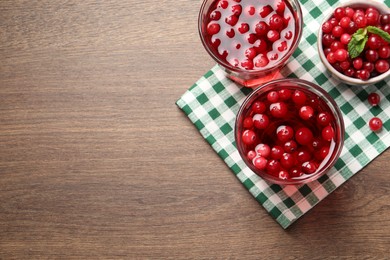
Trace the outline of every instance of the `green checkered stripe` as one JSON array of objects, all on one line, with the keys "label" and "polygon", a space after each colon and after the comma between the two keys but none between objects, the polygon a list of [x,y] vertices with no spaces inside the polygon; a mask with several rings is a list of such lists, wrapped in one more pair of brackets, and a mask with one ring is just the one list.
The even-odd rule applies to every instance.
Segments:
[{"label": "green checkered stripe", "polygon": [[[245,165],[236,148],[234,138],[234,128],[235,118],[241,103],[252,90],[241,87],[228,79],[223,71],[216,65],[196,82],[176,103],[184,112],[194,124],[200,133],[222,159],[251,194],[282,227],[286,228],[303,215],[390,146],[390,94],[389,79],[372,86],[361,87],[344,85],[326,71],[317,53],[316,43],[317,39],[316,35],[323,17],[339,3],[335,0],[317,1],[301,0],[305,26],[300,45],[281,74],[285,77],[296,77],[316,83],[326,90],[335,100],[342,111],[346,129],[345,143],[339,159],[334,166],[328,173],[317,180],[307,184],[282,186],[270,184],[255,174]],[[380,117],[384,123],[382,131],[374,132],[369,129],[368,122],[374,116]],[[381,102],[379,106],[374,107],[367,103],[367,95],[372,92],[377,92],[381,97]],[[390,0],[385,3],[390,6]]]}]

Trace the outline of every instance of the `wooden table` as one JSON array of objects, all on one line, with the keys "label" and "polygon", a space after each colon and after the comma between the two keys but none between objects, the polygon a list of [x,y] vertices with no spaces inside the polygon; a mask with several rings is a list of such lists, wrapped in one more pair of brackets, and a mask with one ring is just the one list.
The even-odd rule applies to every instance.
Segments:
[{"label": "wooden table", "polygon": [[253,198],[201,136],[185,115],[175,105],[175,101],[204,73],[215,64],[201,46],[197,30],[197,17],[200,1],[181,0],[173,1],[118,1],[0,0],[0,259],[107,258],[235,258],[274,259],[291,258],[320,259],[324,256],[339,258],[389,258],[390,232],[390,150],[384,153],[288,229],[284,231]]}]

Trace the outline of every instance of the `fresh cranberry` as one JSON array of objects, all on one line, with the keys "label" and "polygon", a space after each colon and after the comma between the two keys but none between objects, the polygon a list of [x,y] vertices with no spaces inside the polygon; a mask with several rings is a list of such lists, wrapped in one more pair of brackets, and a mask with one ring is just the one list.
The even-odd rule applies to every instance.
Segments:
[{"label": "fresh cranberry", "polygon": [[362,80],[368,80],[370,77],[370,72],[368,70],[364,69],[360,70],[359,69],[356,73],[357,77],[361,79]]},{"label": "fresh cranberry", "polygon": [[380,17],[380,23],[383,25],[390,24],[390,14],[382,14]]},{"label": "fresh cranberry", "polygon": [[365,53],[365,57],[368,61],[373,62],[375,62],[379,57],[379,55],[377,51],[370,49],[368,49]]},{"label": "fresh cranberry", "polygon": [[258,129],[266,129],[268,127],[269,123],[269,119],[267,115],[263,114],[256,114],[253,116],[253,120],[254,126]]},{"label": "fresh cranberry", "polygon": [[380,58],[384,59],[388,59],[390,56],[390,47],[389,45],[385,45],[385,46],[380,47],[378,51],[378,54]]},{"label": "fresh cranberry", "polygon": [[381,130],[381,129],[383,125],[383,123],[381,119],[377,117],[373,117],[369,122],[369,126],[372,131],[377,131]]},{"label": "fresh cranberry", "polygon": [[334,52],[338,50],[339,49],[343,49],[345,47],[344,44],[343,44],[339,41],[334,41],[330,46],[331,51]]},{"label": "fresh cranberry", "polygon": [[225,20],[226,23],[232,26],[234,26],[238,23],[238,19],[239,19],[237,16],[233,15],[226,17]]},{"label": "fresh cranberry", "polygon": [[295,134],[295,139],[298,143],[302,145],[306,145],[310,143],[313,139],[313,134],[311,130],[308,128],[306,127],[302,127],[298,129]]},{"label": "fresh cranberry", "polygon": [[376,71],[382,74],[383,73],[387,72],[388,71],[390,66],[389,65],[388,61],[384,60],[381,59],[381,60],[376,61],[375,66]]},{"label": "fresh cranberry", "polygon": [[351,18],[347,16],[343,16],[345,17],[342,17],[339,23],[340,23],[340,25],[343,29],[347,29],[349,25],[350,21],[351,23]]},{"label": "fresh cranberry", "polygon": [[379,22],[380,16],[379,11],[374,8],[368,8],[366,12],[366,14],[367,24],[370,25],[374,26],[378,24]]},{"label": "fresh cranberry", "polygon": [[332,64],[336,63],[336,61],[335,57],[334,52],[329,52],[326,57],[329,63]]},{"label": "fresh cranberry", "polygon": [[340,20],[346,15],[345,10],[343,7],[339,7],[335,9],[334,14],[335,18],[338,20]]},{"label": "fresh cranberry", "polygon": [[369,48],[373,50],[379,49],[383,44],[383,41],[381,37],[375,34],[373,34],[369,36],[366,44],[368,47]]},{"label": "fresh cranberry", "polygon": [[357,27],[359,28],[363,28],[367,26],[367,18],[363,15],[357,15],[357,17],[355,12],[356,19],[355,17],[354,20],[354,21]]},{"label": "fresh cranberry", "polygon": [[246,23],[242,23],[240,27],[239,26],[238,31],[242,34],[243,34],[249,31],[249,25]]},{"label": "fresh cranberry", "polygon": [[333,43],[331,42],[334,42],[336,38],[334,35],[330,34],[324,34],[322,38],[322,42],[325,47],[331,47],[329,46]]},{"label": "fresh cranberry", "polygon": [[373,106],[377,106],[380,102],[380,98],[379,94],[378,94],[374,92],[372,94],[371,92],[368,96],[368,102]]},{"label": "fresh cranberry", "polygon": [[371,62],[363,62],[363,69],[367,70],[370,74],[371,73],[374,71],[374,67],[375,68],[373,63]]},{"label": "fresh cranberry", "polygon": [[354,68],[359,70],[360,69],[363,67],[363,62],[362,58],[358,57],[359,58],[355,58],[353,61],[353,66]]},{"label": "fresh cranberry", "polygon": [[323,146],[313,155],[317,158],[316,159],[320,160],[324,160],[329,153],[329,146]]},{"label": "fresh cranberry", "polygon": [[291,177],[295,177],[296,178],[301,177],[304,173],[301,168],[302,167],[295,166],[289,170],[289,173]]},{"label": "fresh cranberry", "polygon": [[242,10],[242,6],[239,4],[232,6],[231,9],[233,15],[239,16],[241,14]]},{"label": "fresh cranberry", "polygon": [[323,33],[328,34],[332,32],[333,26],[329,21],[325,21],[327,22],[323,23],[322,28]]},{"label": "fresh cranberry", "polygon": [[345,15],[350,18],[352,19],[354,15],[355,12],[353,8],[349,7],[346,7],[345,10]]},{"label": "fresh cranberry", "polygon": [[340,42],[345,45],[348,45],[351,39],[351,35],[347,33],[343,33],[340,38]]},{"label": "fresh cranberry", "polygon": [[335,60],[340,62],[344,61],[348,58],[349,54],[348,56],[348,51],[344,49],[338,49],[338,50],[334,52],[334,56]]},{"label": "fresh cranberry", "polygon": [[212,20],[219,20],[221,17],[221,13],[219,11],[215,10],[212,12],[211,11],[210,18]]},{"label": "fresh cranberry", "polygon": [[332,30],[332,35],[337,38],[341,36],[344,32],[344,29],[340,26],[339,25],[335,26]]},{"label": "fresh cranberry", "polygon": [[228,1],[222,0],[220,0],[218,4],[218,6],[224,9],[226,9],[227,8],[229,4]]}]

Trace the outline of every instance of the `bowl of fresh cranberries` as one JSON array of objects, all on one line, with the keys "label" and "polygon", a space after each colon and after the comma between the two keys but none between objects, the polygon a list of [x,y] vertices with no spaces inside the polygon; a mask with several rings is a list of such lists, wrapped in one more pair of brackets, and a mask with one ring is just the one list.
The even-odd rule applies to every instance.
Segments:
[{"label": "bowl of fresh cranberries", "polygon": [[227,74],[230,79],[246,87],[254,87],[280,76],[279,71],[286,64],[298,45],[302,35],[303,21],[301,8],[298,0],[204,0],[199,13],[198,25],[201,42],[208,53]]},{"label": "bowl of fresh cranberries", "polygon": [[317,85],[307,81],[299,79],[286,78],[271,81],[254,90],[243,102],[237,114],[235,125],[235,140],[238,151],[246,165],[255,173],[269,182],[284,185],[306,183],[315,180],[324,174],[334,165],[340,154],[344,143],[344,124],[342,115],[337,105],[327,92]]},{"label": "bowl of fresh cranberries", "polygon": [[385,4],[375,1],[371,1],[353,0],[340,5],[326,16],[320,27],[318,37],[318,49],[320,58],[327,69],[335,76],[343,82],[349,85],[369,85],[374,84],[387,78],[390,74],[390,9]]}]

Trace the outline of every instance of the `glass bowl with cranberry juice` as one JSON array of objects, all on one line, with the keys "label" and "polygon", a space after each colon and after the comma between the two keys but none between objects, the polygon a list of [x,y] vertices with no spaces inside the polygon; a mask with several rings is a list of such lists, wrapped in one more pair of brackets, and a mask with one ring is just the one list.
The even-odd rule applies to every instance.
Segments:
[{"label": "glass bowl with cranberry juice", "polygon": [[310,82],[298,79],[278,79],[264,84],[252,92],[244,101],[238,112],[235,125],[235,140],[238,151],[246,165],[259,176],[271,182],[283,185],[307,183],[320,177],[332,167],[338,158],[342,149],[344,141],[344,124],[340,110],[334,100],[320,87]]},{"label": "glass bowl with cranberry juice", "polygon": [[279,71],[287,62],[297,47],[302,34],[302,13],[298,0],[204,0],[199,13],[199,32],[202,43],[209,54],[227,73],[228,77],[240,84],[247,87],[254,87],[276,78],[280,75]]}]

